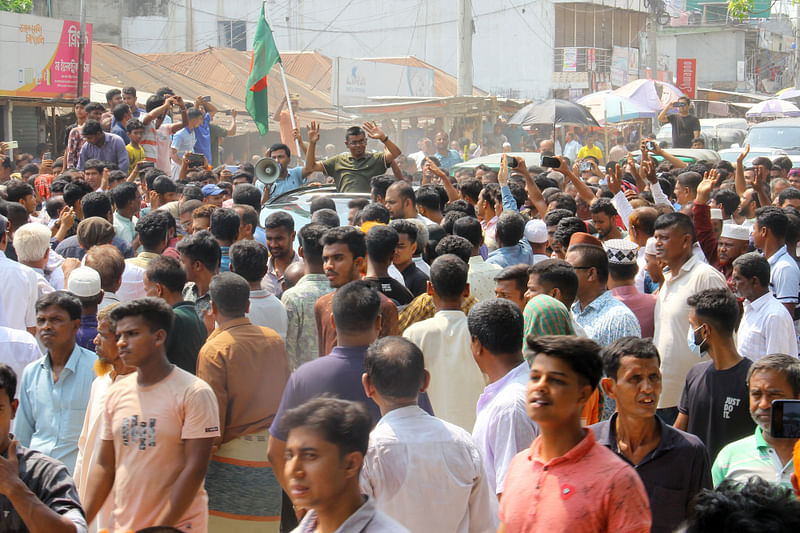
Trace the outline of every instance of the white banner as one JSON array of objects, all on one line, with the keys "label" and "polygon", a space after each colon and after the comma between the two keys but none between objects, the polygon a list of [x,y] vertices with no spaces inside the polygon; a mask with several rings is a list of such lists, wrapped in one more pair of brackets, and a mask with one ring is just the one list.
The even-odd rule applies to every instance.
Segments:
[{"label": "white banner", "polygon": [[428,68],[412,67],[374,61],[343,58],[337,58],[334,62],[334,73],[331,84],[331,104],[344,106],[372,104],[370,97],[387,96],[416,97],[434,97],[434,71]]}]

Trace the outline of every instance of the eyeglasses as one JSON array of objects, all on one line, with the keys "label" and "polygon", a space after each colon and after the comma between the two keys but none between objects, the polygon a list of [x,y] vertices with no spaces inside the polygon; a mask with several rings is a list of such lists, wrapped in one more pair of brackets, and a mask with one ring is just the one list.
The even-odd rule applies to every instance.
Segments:
[{"label": "eyeglasses", "polygon": [[353,146],[365,145],[367,144],[367,140],[365,138],[364,140],[356,141],[351,141],[347,142],[348,145]]}]

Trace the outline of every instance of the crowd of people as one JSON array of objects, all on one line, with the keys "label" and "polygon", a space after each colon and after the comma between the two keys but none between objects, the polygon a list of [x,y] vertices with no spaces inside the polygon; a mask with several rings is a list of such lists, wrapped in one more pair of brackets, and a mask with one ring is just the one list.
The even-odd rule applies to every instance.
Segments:
[{"label": "crowd of people", "polygon": [[[746,147],[736,163],[682,160],[644,139],[638,160],[629,154],[604,162],[591,133],[568,140],[581,146],[573,158],[558,155],[556,167],[529,166],[520,156],[502,155],[500,167],[450,168],[463,158],[442,130],[434,133],[435,151],[422,139],[420,153],[406,154],[375,122],[347,129],[343,153],[316,159],[319,125],[293,131],[306,163],[290,168],[292,149],[282,142],[266,149],[281,171],[275,183],[260,185],[250,163],[232,169],[215,159],[219,137],[236,132],[211,123],[217,109],[201,96],[191,106],[165,87],[138,108],[133,87],[109,93],[110,121],[103,105],[79,99],[65,155],[16,168],[4,145],[0,149],[0,531],[136,531],[157,525],[182,531],[406,532],[671,531],[797,531],[800,526],[795,439],[772,435],[771,402],[800,399],[798,334],[800,178],[786,158],[758,158],[745,167]],[[284,210],[260,216],[265,199],[306,184],[313,174],[353,195],[345,212],[325,193],[314,197],[304,226]],[[543,140],[540,156],[556,156],[553,140]]]}]

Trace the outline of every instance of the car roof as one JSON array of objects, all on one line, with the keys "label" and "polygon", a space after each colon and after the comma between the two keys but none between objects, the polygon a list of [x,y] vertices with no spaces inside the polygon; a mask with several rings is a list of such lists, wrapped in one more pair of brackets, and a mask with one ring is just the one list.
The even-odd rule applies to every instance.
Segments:
[{"label": "car roof", "polygon": [[751,125],[751,129],[771,127],[800,127],[800,118],[782,118],[774,120],[755,124]]},{"label": "car roof", "polygon": [[[470,159],[470,160],[453,165],[450,170],[450,174],[453,175],[454,171],[459,168],[474,168],[482,164],[494,170],[499,169],[502,152],[480,157]],[[541,154],[537,152],[509,152],[507,156],[522,157],[528,166],[538,166],[541,162]]]},{"label": "car roof", "polygon": [[[358,198],[370,199],[370,193],[336,192],[335,185],[318,187],[305,187],[285,193],[270,200],[267,204],[263,205],[259,215],[260,224],[263,226],[266,219],[270,214],[280,211],[288,213],[293,218],[296,232],[311,221],[310,206],[313,199],[320,196],[328,197],[333,199],[342,225],[347,225],[348,205],[350,200]],[[296,248],[299,244],[296,236],[294,244]]]}]

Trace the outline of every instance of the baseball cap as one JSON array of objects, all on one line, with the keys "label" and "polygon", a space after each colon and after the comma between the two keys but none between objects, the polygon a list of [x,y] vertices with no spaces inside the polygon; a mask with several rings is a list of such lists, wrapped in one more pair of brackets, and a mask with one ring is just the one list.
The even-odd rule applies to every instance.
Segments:
[{"label": "baseball cap", "polygon": [[67,290],[76,296],[86,298],[96,296],[102,291],[101,284],[101,279],[99,273],[95,270],[89,267],[81,266],[70,273],[67,284]]},{"label": "baseball cap", "polygon": [[215,196],[221,194],[225,192],[225,190],[219,187],[215,184],[208,184],[203,186],[201,190],[204,196],[204,197],[211,196]]},{"label": "baseball cap", "polygon": [[524,236],[527,241],[535,243],[546,243],[548,238],[547,228],[543,220],[538,219],[534,219],[527,222],[524,231]]}]

